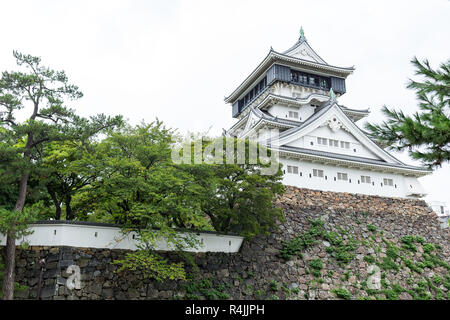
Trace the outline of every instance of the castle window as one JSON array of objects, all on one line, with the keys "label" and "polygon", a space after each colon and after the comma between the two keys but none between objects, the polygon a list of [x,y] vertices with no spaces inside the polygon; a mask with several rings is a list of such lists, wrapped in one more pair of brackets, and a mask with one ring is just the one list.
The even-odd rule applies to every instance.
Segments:
[{"label": "castle window", "polygon": [[371,177],[369,176],[361,176],[361,182],[364,183],[369,183],[370,185],[371,181]]},{"label": "castle window", "polygon": [[348,174],[346,173],[342,173],[338,172],[337,175],[338,180],[342,180],[347,181],[348,179]]},{"label": "castle window", "polygon": [[298,118],[299,113],[294,111],[289,111],[289,117],[292,118]]},{"label": "castle window", "polygon": [[296,72],[292,72],[291,70],[291,80],[295,82],[298,82],[298,74]]},{"label": "castle window", "polygon": [[297,174],[298,174],[298,167],[296,166],[288,166],[290,165],[287,166],[288,172],[288,173]]},{"label": "castle window", "polygon": [[349,142],[341,141],[340,142],[341,148],[349,149],[350,145],[350,144]]},{"label": "castle window", "polygon": [[384,178],[383,180],[383,184],[387,186],[393,186],[393,179]]},{"label": "castle window", "polygon": [[324,171],[322,170],[317,169],[313,169],[313,176],[318,177],[323,177],[324,175]]},{"label": "castle window", "polygon": [[323,145],[327,145],[327,139],[325,138],[318,137],[317,139],[317,143]]},{"label": "castle window", "polygon": [[329,144],[330,146],[339,147],[339,142],[338,140],[330,139],[329,140]]},{"label": "castle window", "polygon": [[329,86],[327,82],[327,79],[324,78],[320,78],[320,80],[319,84],[321,88],[328,88]]}]

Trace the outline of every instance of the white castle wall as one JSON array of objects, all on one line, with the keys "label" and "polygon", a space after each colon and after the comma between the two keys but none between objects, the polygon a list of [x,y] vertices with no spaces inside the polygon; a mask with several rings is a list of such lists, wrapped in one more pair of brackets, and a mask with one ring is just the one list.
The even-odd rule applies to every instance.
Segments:
[{"label": "white castle wall", "polygon": [[[375,154],[365,147],[351,134],[342,129],[340,129],[334,132],[327,126],[316,128],[313,132],[302,137],[287,144],[289,146],[304,148],[335,153],[374,159],[380,159]],[[317,141],[317,137],[338,140],[340,145],[337,147],[326,145],[320,145]],[[340,141],[350,142],[350,148],[341,148]]]},{"label": "white castle wall", "polygon": [[[314,114],[314,108],[309,105],[304,105],[300,107],[294,106],[289,106],[275,104],[269,108],[268,107],[268,112],[272,115],[277,117],[280,118],[297,121],[303,121],[307,120],[310,116]],[[299,113],[299,117],[297,118],[293,118],[289,117],[289,111],[294,111]]]},{"label": "white castle wall", "polygon": [[[136,233],[132,232],[124,235],[119,227],[104,226],[98,225],[91,225],[69,224],[62,222],[61,223],[39,224],[34,224],[29,227],[34,233],[23,238],[15,240],[17,245],[23,242],[27,242],[30,246],[63,246],[93,248],[118,249],[123,249],[136,250],[138,242],[136,239]],[[200,232],[192,235],[203,245],[195,249],[192,248],[185,250],[191,252],[224,252],[231,253],[238,252],[243,241],[243,237],[213,233],[204,233]],[[162,240],[154,249],[164,251],[171,251],[172,249]],[[6,241],[5,236],[0,234],[0,245],[5,245]],[[179,233],[185,235],[192,233]]]},{"label": "white castle wall", "polygon": [[[424,192],[416,178],[410,178],[395,174],[378,172],[360,169],[334,166],[330,164],[326,165],[293,159],[279,158],[285,172],[282,184],[305,188],[319,190],[339,192],[344,192],[383,196],[388,197],[398,197],[407,198],[409,192]],[[370,176],[371,180],[375,184],[357,183],[361,179],[361,175]],[[337,172],[347,173],[349,181],[342,181],[337,179]],[[298,174],[288,173],[287,165],[298,166]],[[313,176],[313,169],[323,170],[325,174],[323,178]],[[394,186],[381,185],[384,178],[388,178],[393,179]],[[413,185],[411,181],[417,182]]]}]

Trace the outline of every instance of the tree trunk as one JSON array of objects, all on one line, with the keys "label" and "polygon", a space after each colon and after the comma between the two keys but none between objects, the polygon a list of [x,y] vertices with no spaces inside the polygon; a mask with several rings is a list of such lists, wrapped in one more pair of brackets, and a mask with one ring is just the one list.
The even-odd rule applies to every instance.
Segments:
[{"label": "tree trunk", "polygon": [[71,196],[70,194],[66,196],[66,219],[69,220],[73,220],[74,218],[74,214],[71,208]]},{"label": "tree trunk", "polygon": [[56,209],[55,218],[56,220],[60,220],[61,218],[61,204],[58,200],[55,192],[51,187],[47,186],[47,189],[54,203]]},{"label": "tree trunk", "polygon": [[[5,261],[4,260],[5,267],[3,283],[3,300],[13,300],[14,296],[15,265],[15,252],[16,248],[15,241],[15,232],[13,227],[7,234]],[[23,210],[26,198],[27,186],[29,174],[25,173],[22,177],[19,187],[19,194],[14,210],[20,212]]]},{"label": "tree trunk", "polygon": [[13,300],[14,296],[15,260],[15,234],[13,230],[7,233],[6,249],[5,260],[5,268],[3,282],[3,300]]}]

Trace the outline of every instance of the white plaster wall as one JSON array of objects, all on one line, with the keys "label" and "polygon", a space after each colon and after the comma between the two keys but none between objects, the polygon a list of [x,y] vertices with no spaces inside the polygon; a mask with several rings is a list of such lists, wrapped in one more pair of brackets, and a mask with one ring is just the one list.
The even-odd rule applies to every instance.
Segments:
[{"label": "white plaster wall", "polygon": [[[15,240],[17,245],[23,242],[27,242],[30,246],[64,246],[94,248],[123,249],[136,250],[138,242],[133,237],[136,233],[129,233],[124,236],[119,227],[66,224],[62,223],[60,224],[36,224],[29,226],[33,233],[23,238]],[[196,233],[195,238],[202,243],[201,247],[194,249],[193,248],[185,250],[191,252],[225,252],[229,253],[238,252],[244,238],[237,236],[223,235],[211,233]],[[165,241],[161,241],[156,247],[156,250],[168,251],[172,250]],[[0,234],[0,245],[5,245],[6,241],[5,236]],[[183,236],[191,233],[179,233]]]},{"label": "white plaster wall", "polygon": [[[279,159],[283,166],[284,173],[283,184],[287,185],[318,190],[340,192],[346,192],[359,194],[376,195],[388,197],[398,197],[407,198],[409,192],[424,190],[407,189],[404,182],[405,176],[397,174],[376,172],[372,171],[353,168],[348,168],[309,162],[292,159],[287,159],[283,157]],[[287,165],[298,166],[300,170],[298,174],[287,173]],[[361,180],[361,175],[370,176],[371,180],[375,184],[358,183],[358,180]],[[313,177],[313,169],[319,169],[324,171],[324,178]],[[337,180],[337,172],[348,173],[348,181]],[[384,178],[388,178],[393,179],[394,186],[381,186]],[[419,186],[421,184],[414,178]],[[336,176],[336,181],[333,180]]]},{"label": "white plaster wall", "polygon": [[[274,104],[274,105],[268,108],[268,111],[271,115],[290,120],[303,121],[307,120],[314,112],[314,108],[309,105],[304,105],[300,107],[294,106],[288,106],[284,105]],[[295,111],[299,113],[299,118],[290,118],[289,115],[289,111]]]},{"label": "white plaster wall", "polygon": [[[433,201],[429,203],[430,206],[433,210],[438,216],[445,216],[450,214],[450,212],[447,206],[446,202],[440,201]],[[444,208],[444,213],[441,213],[441,206],[445,207]]]},{"label": "white plaster wall", "polygon": [[272,93],[276,95],[288,97],[292,97],[292,95],[293,91],[291,87],[284,85],[280,83],[275,83],[277,84],[272,85],[271,90]]},{"label": "white plaster wall", "polygon": [[[335,132],[330,129],[329,126],[322,126],[314,130],[310,133],[304,136],[304,138],[302,139],[295,140],[287,144],[287,146],[300,147],[316,150],[348,155],[362,157],[379,160],[380,158],[377,156],[367,148],[362,145],[353,135],[346,131],[342,129],[340,129]],[[340,141],[339,143],[339,147],[321,145],[317,144],[317,137],[337,140],[342,141],[350,142],[350,148],[348,149],[340,147]],[[310,143],[313,142],[313,145]]]}]

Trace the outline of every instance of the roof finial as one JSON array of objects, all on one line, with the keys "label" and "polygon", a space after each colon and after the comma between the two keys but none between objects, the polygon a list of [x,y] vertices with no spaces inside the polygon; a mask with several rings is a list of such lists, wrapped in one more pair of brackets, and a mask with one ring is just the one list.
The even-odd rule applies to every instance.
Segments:
[{"label": "roof finial", "polygon": [[332,87],[331,89],[330,87],[329,95],[330,93],[330,100],[336,100],[336,98],[335,94]]},{"label": "roof finial", "polygon": [[303,28],[302,27],[301,25],[300,31],[300,35],[299,40],[304,39],[305,39],[304,32]]}]

